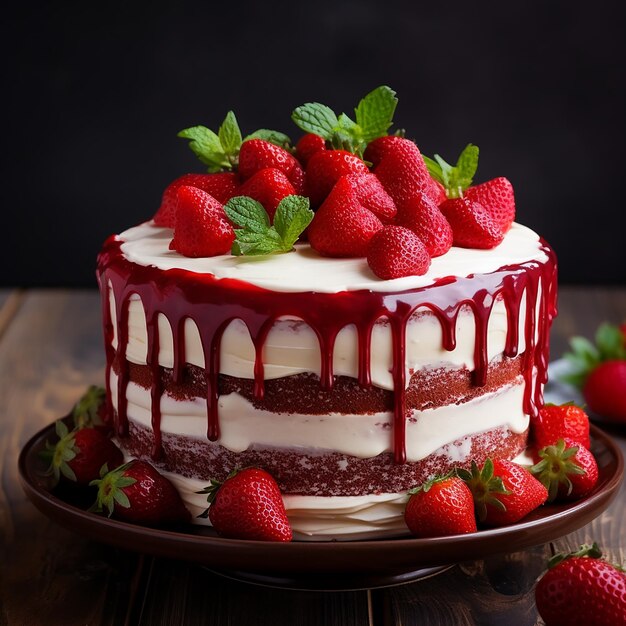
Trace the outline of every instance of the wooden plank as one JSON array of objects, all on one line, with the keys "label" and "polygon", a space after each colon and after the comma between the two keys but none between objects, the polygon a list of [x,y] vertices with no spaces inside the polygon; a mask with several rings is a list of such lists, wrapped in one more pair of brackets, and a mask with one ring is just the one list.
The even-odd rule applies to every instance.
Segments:
[{"label": "wooden plank", "polygon": [[296,626],[318,626],[322,624],[329,626],[369,626],[367,593],[363,592],[330,593],[294,591],[271,588],[231,581],[196,565],[162,559],[153,559],[148,575],[144,602],[131,617],[131,622],[143,626],[163,626],[172,624],[225,626],[233,624],[240,626]]},{"label": "wooden plank", "polygon": [[99,298],[97,292],[38,291],[26,293],[16,314],[6,328],[0,341],[0,524],[0,624],[95,624],[118,623],[126,613],[127,597],[137,558],[102,545],[87,541],[49,522],[25,498],[18,482],[16,461],[19,451],[33,433],[68,412],[89,383],[102,383],[104,362],[101,342]]}]

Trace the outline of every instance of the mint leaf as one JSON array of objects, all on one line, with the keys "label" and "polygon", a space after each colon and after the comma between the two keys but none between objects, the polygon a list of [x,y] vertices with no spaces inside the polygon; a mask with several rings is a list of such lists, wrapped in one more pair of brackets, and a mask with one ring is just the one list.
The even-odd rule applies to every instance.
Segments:
[{"label": "mint leaf", "polygon": [[226,213],[231,222],[253,232],[264,232],[270,225],[269,217],[263,206],[257,201],[247,196],[237,196],[230,199],[224,207]]},{"label": "mint leaf", "polygon": [[330,140],[339,123],[336,114],[328,107],[319,103],[305,103],[294,110],[291,117],[295,124],[305,132],[319,135],[325,139]]},{"label": "mint leaf", "polygon": [[278,205],[274,219],[274,227],[281,238],[285,246],[291,249],[300,235],[312,221],[314,214],[309,208],[310,204],[309,199],[303,196],[291,195],[283,199]]},{"label": "mint leaf", "polygon": [[210,172],[225,168],[230,168],[230,164],[222,147],[220,139],[218,135],[203,125],[188,128],[181,131],[176,136],[191,140],[189,146],[199,159],[203,163],[208,166]]},{"label": "mint leaf", "polygon": [[291,139],[285,134],[277,131],[266,129],[258,129],[258,130],[246,136],[243,141],[246,141],[252,139],[259,139],[264,140],[284,148],[289,148],[291,145]]},{"label": "mint leaf", "polygon": [[283,199],[277,208],[274,224],[270,225],[269,216],[261,204],[252,198],[244,196],[235,197],[228,201],[224,208],[229,219],[236,225],[242,227],[234,230],[236,238],[231,250],[233,255],[262,255],[276,253],[282,253],[291,251],[295,242],[313,218],[314,214],[309,208],[309,199],[301,196],[291,195]]},{"label": "mint leaf", "polygon": [[396,92],[387,86],[379,86],[371,92],[366,95],[359,103],[355,110],[356,122],[362,130],[364,143],[368,143],[374,139],[386,135],[389,128],[392,124],[393,117],[398,101],[396,97]]},{"label": "mint leaf", "polygon": [[223,151],[226,155],[231,163],[236,161],[242,141],[242,135],[237,121],[233,111],[229,111],[218,131],[218,137]]},{"label": "mint leaf", "polygon": [[464,189],[471,186],[473,178],[477,170],[479,157],[479,148],[471,143],[464,148],[459,157],[455,169],[459,185]]}]

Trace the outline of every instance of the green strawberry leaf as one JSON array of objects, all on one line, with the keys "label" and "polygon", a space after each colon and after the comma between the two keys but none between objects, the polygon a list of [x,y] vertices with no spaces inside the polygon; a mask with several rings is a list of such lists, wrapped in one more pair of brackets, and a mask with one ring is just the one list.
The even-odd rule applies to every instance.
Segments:
[{"label": "green strawberry leaf", "polygon": [[318,103],[305,103],[294,110],[291,117],[295,124],[300,128],[306,132],[316,134],[328,140],[332,138],[333,133],[339,124],[338,119],[334,112],[328,106]]},{"label": "green strawberry leaf", "polygon": [[463,150],[459,156],[455,166],[449,165],[440,155],[435,154],[433,159],[423,156],[427,168],[432,178],[443,185],[446,190],[447,198],[459,198],[463,196],[463,192],[472,184],[473,178],[477,170],[479,157],[479,148],[472,144],[468,144]]},{"label": "green strawberry leaf", "polygon": [[220,142],[221,148],[231,163],[235,163],[242,143],[242,135],[237,121],[234,112],[229,110],[218,132],[218,137]]},{"label": "green strawberry leaf", "polygon": [[363,136],[363,140],[367,143],[379,137],[386,135],[388,130],[392,124],[394,114],[398,101],[396,96],[396,92],[387,86],[379,86],[362,98],[355,110],[356,122],[362,130]]},{"label": "green strawberry leaf", "polygon": [[291,147],[291,140],[288,135],[277,131],[266,129],[258,129],[258,130],[246,136],[243,141],[254,139],[260,139],[274,144],[287,149]]},{"label": "green strawberry leaf", "polygon": [[624,346],[624,337],[621,330],[616,326],[606,323],[602,323],[598,328],[595,336],[595,340],[599,355],[601,361],[613,359],[621,359],[626,358],[626,349]]},{"label": "green strawberry leaf", "polygon": [[270,225],[269,216],[261,204],[249,197],[241,196],[230,199],[224,208],[227,215],[234,224],[242,228],[235,229],[236,238],[231,251],[233,255],[263,255],[289,252],[300,235],[312,220],[314,215],[309,208],[309,199],[301,196],[291,195],[283,199],[277,208],[273,225]]}]

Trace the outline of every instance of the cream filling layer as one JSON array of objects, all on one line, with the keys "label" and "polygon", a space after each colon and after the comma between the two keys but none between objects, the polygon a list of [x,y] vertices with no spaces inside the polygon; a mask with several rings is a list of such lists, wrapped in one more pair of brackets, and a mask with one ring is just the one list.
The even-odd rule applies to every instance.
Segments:
[{"label": "cream filling layer", "polygon": [[[302,449],[321,453],[336,452],[360,458],[371,458],[385,452],[393,451],[392,412],[363,415],[339,414],[309,415],[274,413],[258,409],[245,398],[236,393],[220,396],[218,408],[220,424],[220,437],[216,443],[234,452],[241,452],[253,446]],[[523,379],[519,377],[516,383],[458,405],[454,404],[415,412],[406,422],[406,443],[407,461],[418,461],[434,453],[443,446],[476,433],[504,427],[516,433],[523,433],[528,428],[529,418],[523,411]],[[161,432],[180,435],[206,441],[207,417],[206,400],[178,401],[167,395],[161,397]],[[132,382],[127,387],[127,414],[129,419],[151,430],[151,392]],[[110,382],[114,407],[117,403],[118,378],[112,371]]]},{"label": "cream filling layer", "polygon": [[[442,328],[435,315],[422,308],[408,321],[406,332],[406,380],[408,385],[412,373],[426,367],[444,366],[474,370],[475,341],[476,329],[474,315],[469,307],[463,307],[458,316],[456,326],[456,345],[454,350],[446,351],[442,345]],[[263,348],[264,379],[273,379],[305,372],[320,374],[321,355],[318,338],[310,326],[300,320],[282,318],[278,320],[270,331]],[[221,342],[220,372],[238,378],[254,379],[255,348],[244,321],[237,319],[232,321],[223,334]],[[371,339],[371,377],[373,385],[389,390],[393,389],[391,326],[382,321],[373,327]],[[147,329],[144,308],[138,296],[133,295],[130,302],[128,324],[129,336],[126,352],[126,359],[137,364],[145,364],[147,357]],[[356,327],[349,324],[338,333],[334,349],[334,374],[358,378],[358,339]],[[489,361],[502,354],[505,347],[508,324],[506,307],[500,298],[494,305],[489,319],[487,337],[487,355]],[[188,363],[204,368],[204,354],[198,329],[194,321],[188,318],[185,322],[185,356]],[[160,352],[159,361],[161,366],[171,368],[174,362],[174,350],[171,326],[167,318],[162,314],[158,318]],[[518,353],[524,352],[525,294],[521,303],[518,329],[519,343]],[[117,327],[113,292],[110,288],[109,293],[112,319],[115,330],[113,344],[117,348]]]}]

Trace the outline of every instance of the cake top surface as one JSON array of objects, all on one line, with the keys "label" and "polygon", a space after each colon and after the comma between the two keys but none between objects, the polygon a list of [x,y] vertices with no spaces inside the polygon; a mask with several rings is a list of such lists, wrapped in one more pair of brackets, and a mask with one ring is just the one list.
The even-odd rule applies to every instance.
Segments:
[{"label": "cake top surface", "polygon": [[121,251],[128,260],[141,266],[154,266],[162,270],[179,269],[200,274],[211,274],[220,279],[237,279],[265,289],[282,292],[313,291],[323,293],[335,293],[345,291],[368,290],[378,292],[396,292],[428,286],[443,278],[493,272],[503,267],[531,261],[546,262],[547,256],[539,236],[529,228],[515,223],[498,246],[489,250],[453,247],[444,255],[434,258],[427,274],[382,281],[373,274],[364,258],[332,258],[320,256],[306,244],[298,244],[292,253],[261,256],[235,256],[228,254],[209,257],[189,258],[169,249],[172,233],[171,229],[157,227],[150,221],[122,232],[119,236],[122,242]]}]

